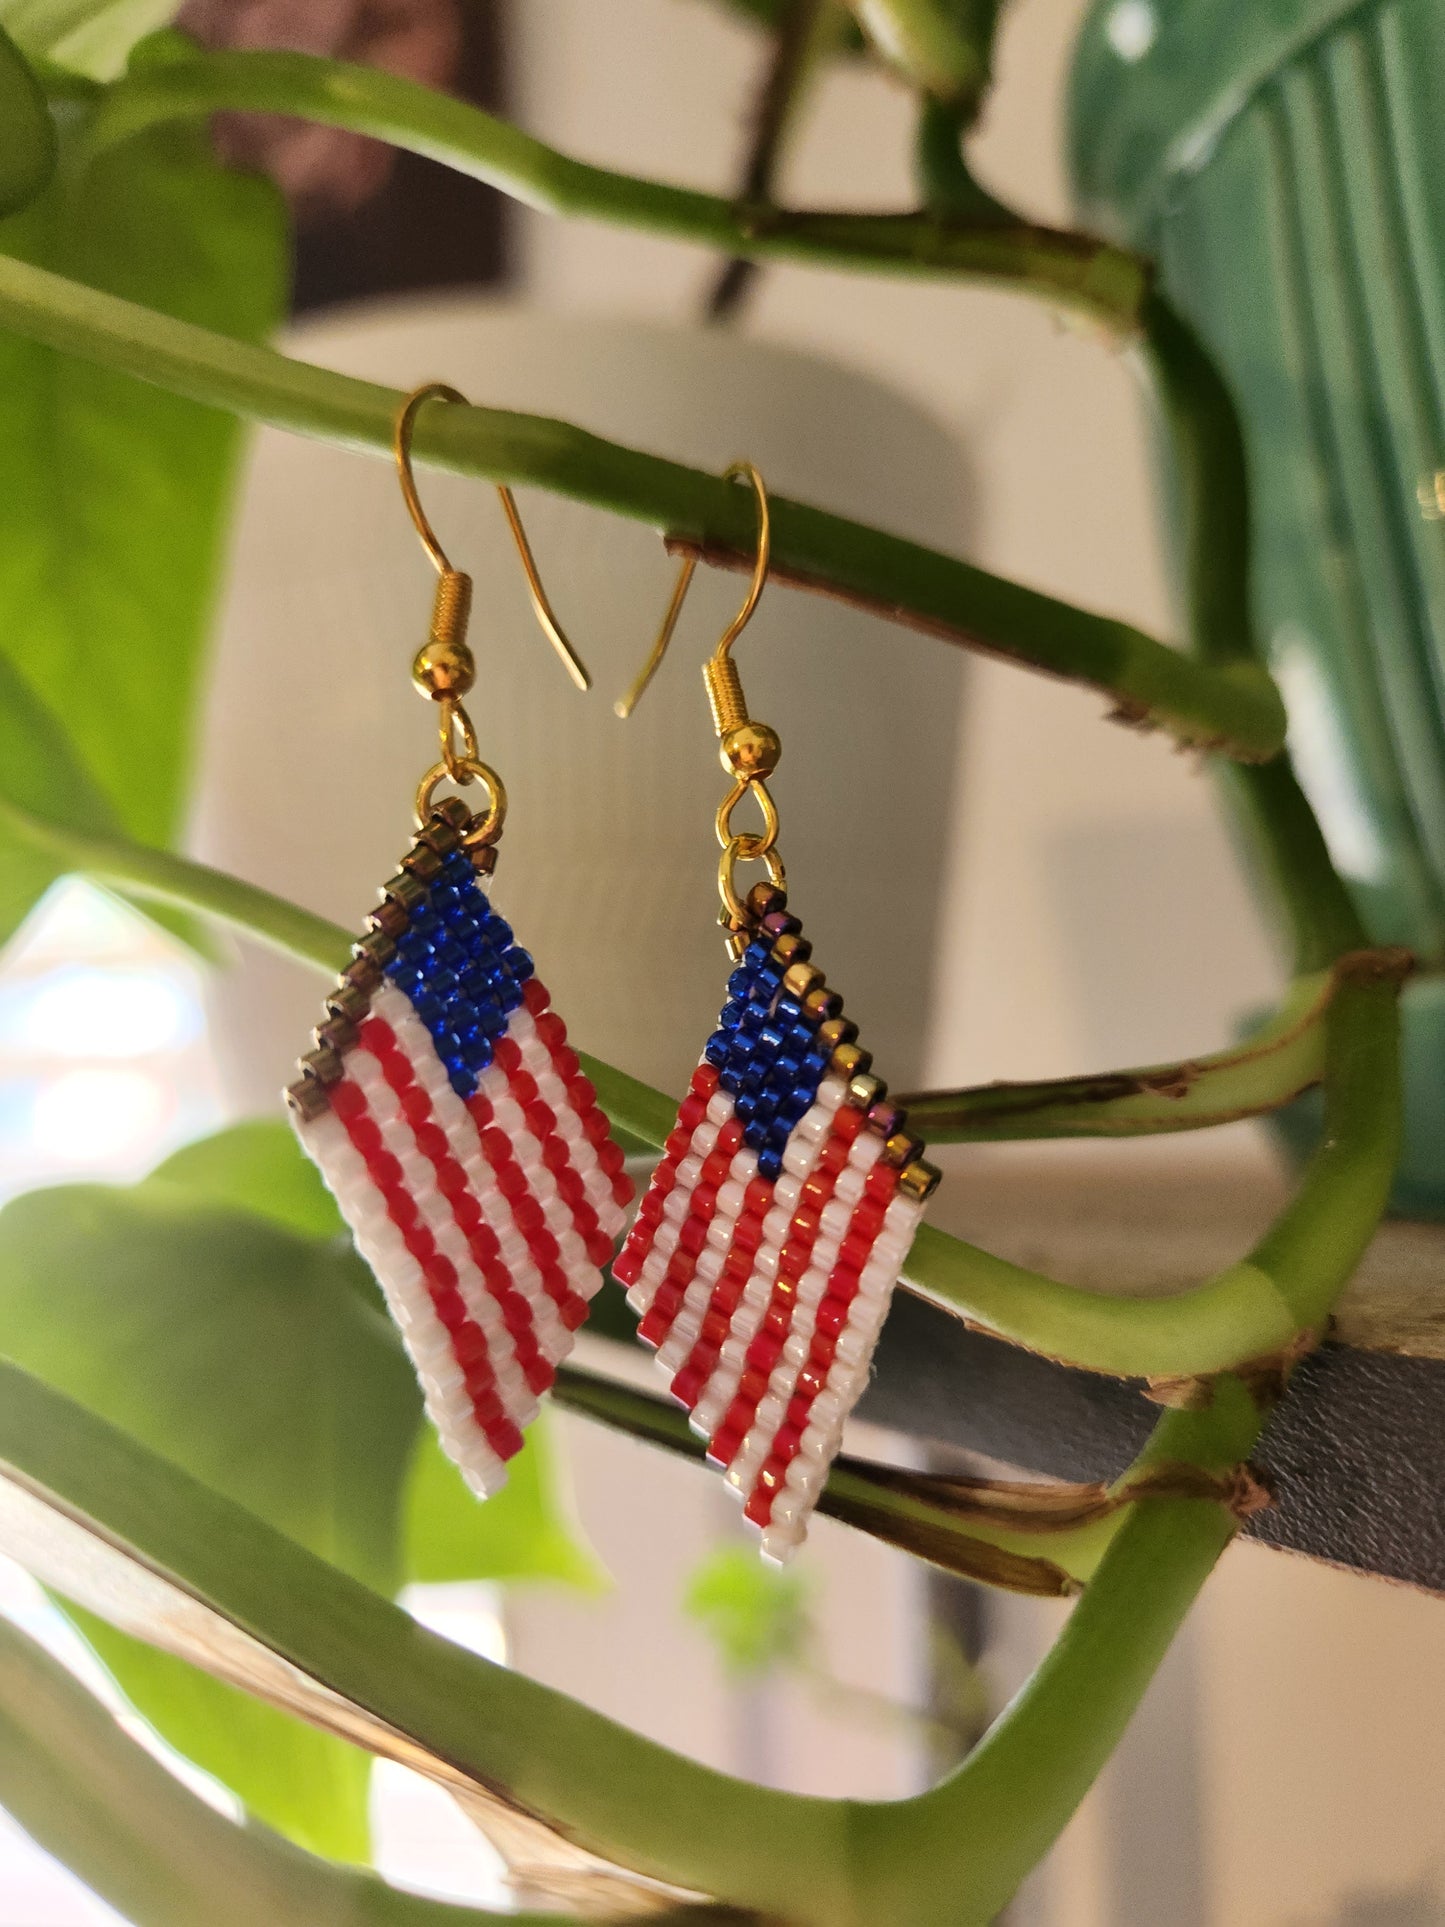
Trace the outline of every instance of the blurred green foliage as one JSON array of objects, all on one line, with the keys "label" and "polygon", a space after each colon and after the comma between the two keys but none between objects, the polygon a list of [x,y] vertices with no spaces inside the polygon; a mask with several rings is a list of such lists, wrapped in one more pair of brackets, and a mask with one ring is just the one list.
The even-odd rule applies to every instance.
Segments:
[{"label": "blurred green foliage", "polygon": [[683,1610],[710,1635],[727,1670],[738,1678],[756,1678],[772,1670],[797,1665],[804,1660],[811,1635],[809,1585],[805,1575],[794,1569],[781,1570],[761,1564],[753,1547],[738,1545],[718,1547],[701,1562],[690,1578],[683,1599]]},{"label": "blurred green foliage", "polygon": [[[242,433],[234,418],[6,333],[0,337],[0,495],[7,507],[0,543],[0,654],[70,747],[66,761],[83,772],[86,808],[102,797],[123,830],[150,844],[169,843],[183,810],[200,674]],[[85,106],[66,106],[60,170],[41,196],[0,224],[0,250],[89,285],[246,340],[264,340],[284,314],[288,256],[283,210],[269,183],[225,171],[212,158],[204,129],[165,129],[91,159],[85,154]],[[48,876],[43,864],[0,859],[4,872],[2,939]],[[23,766],[0,760],[0,794],[26,804],[15,787]]]},{"label": "blurred green foliage", "polygon": [[[288,1126],[280,1120],[245,1124],[185,1148],[137,1187],[65,1186],[28,1194],[0,1211],[0,1351],[381,1594],[391,1596],[410,1581],[529,1580],[597,1588],[604,1575],[570,1528],[552,1453],[536,1430],[502,1494],[480,1507],[423,1424],[417,1383],[373,1282]],[[366,1859],[369,1757],[72,1608],[68,1608],[135,1707],[180,1751],[230,1785],[251,1811],[304,1845],[340,1858]]]}]

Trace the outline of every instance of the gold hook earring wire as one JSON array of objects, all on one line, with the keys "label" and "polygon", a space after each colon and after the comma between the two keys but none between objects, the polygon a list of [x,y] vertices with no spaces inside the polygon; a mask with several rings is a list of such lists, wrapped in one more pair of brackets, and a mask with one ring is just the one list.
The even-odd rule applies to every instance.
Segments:
[{"label": "gold hook earring wire", "polygon": [[[450,639],[463,639],[472,596],[470,579],[453,569],[422,507],[412,467],[411,446],[417,412],[427,402],[436,399],[467,406],[466,397],[446,383],[430,383],[417,388],[406,399],[396,416],[393,451],[403,497],[418,534],[443,583],[438,593],[437,618],[443,617],[443,598],[446,591],[461,605],[459,615],[448,623],[443,632]],[[498,483],[497,490],[522,565],[534,614],[576,686],[584,692],[591,687],[591,677],[561,626],[547,596],[511,489]]]},{"label": "gold hook earring wire", "polygon": [[[735,684],[738,678],[730,660],[731,647],[753,616],[766,583],[770,566],[771,532],[770,509],[766,486],[754,464],[738,461],[725,470],[724,480],[747,479],[754,491],[758,508],[758,532],[754,569],[747,597],[718,643],[708,667],[710,696],[715,675],[722,674]],[[617,716],[625,720],[631,715],[660,667],[675,630],[700,557],[695,549],[684,556],[664,618],[648,657],[629,691],[613,705]],[[739,689],[739,707],[744,710]]]}]

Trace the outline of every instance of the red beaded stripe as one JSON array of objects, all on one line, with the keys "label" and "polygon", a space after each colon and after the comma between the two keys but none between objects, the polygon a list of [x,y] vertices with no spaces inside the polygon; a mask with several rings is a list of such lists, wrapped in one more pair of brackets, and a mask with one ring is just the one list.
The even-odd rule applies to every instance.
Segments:
[{"label": "red beaded stripe", "polygon": [[[564,1021],[550,1007],[550,994],[534,975],[524,986],[524,1003],[534,1020],[536,1031],[578,1115],[587,1141],[591,1144],[604,1176],[608,1179],[614,1201],[622,1208],[631,1203],[636,1188],[624,1169],[625,1154],[612,1138],[609,1122],[597,1103],[595,1087],[581,1071],[580,1061],[569,1045]],[[593,1260],[604,1266],[612,1256],[610,1239],[606,1258]]]},{"label": "red beaded stripe", "polygon": [[[700,1167],[715,1147],[719,1133],[706,1116],[707,1105],[697,1093],[684,1100],[677,1123],[663,1146],[670,1166],[650,1191],[633,1229],[634,1237],[640,1232],[645,1239],[644,1261],[661,1256],[668,1260],[677,1255],[684,1227],[692,1213],[699,1176],[685,1191],[678,1191],[682,1165],[695,1157]],[[665,1263],[663,1276],[647,1287],[648,1309],[660,1289],[669,1267]],[[682,1216],[672,1216],[667,1210],[667,1201],[676,1192],[683,1204]],[[657,1329],[655,1324],[649,1327],[649,1334]]]},{"label": "red beaded stripe", "polygon": [[331,1109],[340,1119],[412,1257],[420,1267],[436,1315],[446,1329],[463,1378],[475,1418],[490,1448],[504,1462],[517,1454],[524,1442],[521,1432],[506,1413],[491,1367],[485,1335],[466,1312],[455,1267],[439,1250],[405,1184],[400,1162],[385,1147],[381,1130],[369,1112],[364,1093],[351,1079],[343,1079],[330,1090]]},{"label": "red beaded stripe", "polygon": [[835,1112],[829,1133],[816,1164],[806,1183],[783,1243],[778,1272],[765,1316],[749,1346],[737,1391],[709,1447],[708,1456],[723,1466],[730,1464],[742,1447],[791,1330],[797,1299],[797,1283],[807,1270],[818,1234],[821,1209],[830,1199],[839,1174],[848,1162],[853,1143],[865,1124],[865,1113],[846,1103]]},{"label": "red beaded stripe", "polygon": [[861,1274],[881,1230],[888,1205],[897,1188],[898,1171],[880,1162],[870,1171],[865,1190],[854,1209],[823,1299],[819,1303],[809,1358],[799,1374],[787,1413],[773,1440],[770,1456],[760,1471],[745,1506],[745,1516],[761,1528],[770,1522],[774,1500],[785,1482],[786,1469],[799,1450],[815,1401],[823,1390],[835,1358],[838,1339],[845,1328],[858,1293]]},{"label": "red beaded stripe", "polygon": [[377,1061],[387,1082],[396,1095],[417,1147],[436,1171],[438,1191],[447,1199],[455,1224],[491,1297],[496,1301],[513,1344],[518,1363],[533,1393],[540,1395],[555,1381],[555,1372],[538,1345],[531,1306],[503,1262],[496,1233],[486,1221],[463,1168],[452,1155],[451,1146],[424,1088],[416,1082],[413,1066],[393,1028],[374,1014],[361,1027],[358,1041]]},{"label": "red beaded stripe", "polygon": [[732,1321],[755,1266],[756,1254],[762,1242],[762,1224],[775,1203],[774,1181],[755,1177],[748,1183],[722,1268],[715,1284],[693,1348],[671,1381],[671,1393],[689,1410],[694,1409],[719,1362],[722,1348],[732,1330]]},{"label": "red beaded stripe", "polygon": [[613,1241],[602,1229],[597,1212],[588,1199],[583,1181],[575,1166],[567,1142],[558,1134],[556,1112],[542,1099],[536,1079],[526,1069],[520,1047],[512,1036],[502,1035],[494,1045],[494,1063],[507,1079],[509,1092],[521,1110],[528,1129],[538,1145],[542,1163],[551,1173],[562,1201],[592,1263],[601,1268],[611,1260]]},{"label": "red beaded stripe", "polygon": [[576,1331],[587,1317],[587,1301],[574,1290],[562,1263],[561,1247],[546,1225],[544,1211],[532,1191],[525,1172],[516,1157],[511,1138],[493,1122],[493,1106],[479,1089],[465,1105],[476,1127],[481,1150],[508,1205],[514,1223],[522,1235],[546,1295],[556,1304],[563,1323],[569,1331]]},{"label": "red beaded stripe", "polygon": [[623,1249],[613,1263],[613,1276],[628,1289],[636,1283],[662,1223],[664,1201],[676,1185],[677,1173],[719,1080],[716,1068],[704,1061],[695,1070],[672,1132],[665,1141],[663,1157],[656,1168]]},{"label": "red beaded stripe", "polygon": [[678,1240],[667,1270],[638,1329],[639,1339],[655,1347],[663,1344],[680,1310],[703,1250],[707,1247],[709,1229],[716,1214],[718,1189],[728,1181],[735,1158],[743,1143],[742,1124],[734,1116],[721,1124],[713,1148],[703,1159],[699,1176],[690,1196],[688,1213],[680,1226]]}]

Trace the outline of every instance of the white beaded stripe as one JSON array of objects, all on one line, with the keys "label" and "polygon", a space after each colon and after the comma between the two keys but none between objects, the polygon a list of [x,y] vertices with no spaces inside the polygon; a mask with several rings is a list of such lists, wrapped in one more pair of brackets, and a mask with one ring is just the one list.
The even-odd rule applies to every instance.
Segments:
[{"label": "white beaded stripe", "polygon": [[400,1110],[399,1098],[385,1079],[380,1064],[364,1047],[358,1046],[347,1054],[347,1075],[365,1095],[369,1116],[380,1131],[384,1147],[402,1166],[403,1180],[440,1252],[457,1271],[458,1288],[469,1315],[485,1334],[488,1348],[488,1361],[507,1415],[522,1430],[534,1420],[540,1407],[517,1361],[514,1341],[453,1217],[449,1202],[436,1191],[434,1169],[417,1147],[411,1126]]},{"label": "white beaded stripe", "polygon": [[871,1363],[907,1250],[923,1214],[920,1202],[895,1194],[861,1280],[823,1388],[812,1404],[797,1452],[785,1471],[783,1488],[776,1495],[762,1544],[765,1555],[781,1564],[805,1538],[807,1524],[841,1444],[846,1421],[867,1386]]},{"label": "white beaded stripe", "polygon": [[717,1280],[724,1268],[741,1214],[746,1187],[756,1173],[757,1155],[750,1147],[741,1146],[729,1164],[727,1178],[718,1189],[717,1209],[709,1224],[706,1245],[698,1257],[696,1267],[674,1321],[657,1352],[658,1365],[672,1378],[686,1361],[700,1333]]},{"label": "white beaded stripe", "polygon": [[[736,1151],[717,1193],[717,1208],[707,1226],[704,1246],[682,1302],[658,1352],[659,1364],[672,1375],[678,1367],[668,1362],[677,1353],[673,1339],[684,1319],[694,1329],[685,1349],[690,1351],[711,1298],[713,1287],[729,1256],[747,1185],[757,1176],[757,1153],[745,1144]],[[698,1179],[689,1173],[684,1190],[680,1166],[680,1183],[666,1203],[672,1207],[674,1196],[679,1199],[669,1215],[677,1226],[677,1238],[668,1238],[675,1250],[683,1225],[690,1216]],[[726,1093],[716,1093],[710,1103],[711,1116],[703,1121],[698,1142],[709,1143],[709,1155],[728,1117],[720,1115],[719,1096],[730,1110],[731,1100]]]},{"label": "white beaded stripe", "polygon": [[[451,1154],[463,1171],[485,1221],[497,1239],[501,1258],[517,1290],[527,1299],[539,1348],[553,1366],[571,1351],[574,1340],[542,1282],[540,1271],[483,1151],[476,1123],[451,1085],[428,1034],[406,997],[387,985],[373,999],[375,1014],[390,1025],[431,1103],[434,1116],[447,1139]],[[348,1059],[348,1070],[353,1058],[363,1054],[358,1048]]]},{"label": "white beaded stripe", "polygon": [[294,1122],[298,1137],[332,1192],[363,1256],[376,1276],[418,1375],[426,1408],[445,1449],[477,1496],[488,1497],[506,1481],[505,1466],[484,1438],[451,1351],[450,1337],[432,1306],[419,1265],[407,1249],[400,1232],[387,1215],[384,1202],[340,1120],[327,1110],[314,1119]]},{"label": "white beaded stripe", "polygon": [[843,1423],[865,1387],[872,1353],[886,1315],[908,1246],[922,1210],[913,1200],[895,1198],[859,1280],[859,1289],[849,1306],[847,1320],[837,1339],[834,1354],[823,1387],[809,1410],[799,1450],[815,1446],[814,1455],[830,1463],[841,1441]]},{"label": "white beaded stripe", "polygon": [[[502,1261],[531,1306],[539,1341],[553,1362],[570,1350],[573,1339],[541,1281],[540,1272],[481,1145],[479,1129],[462,1099],[455,1092],[427,1033],[406,997],[387,986],[372,1000],[378,1016],[389,1023],[428,1096],[437,1123],[446,1136],[451,1155],[462,1168],[487,1223],[499,1242]],[[579,1247],[575,1255],[586,1264],[586,1253]]]},{"label": "white beaded stripe", "polygon": [[543,1212],[546,1228],[556,1240],[571,1284],[584,1297],[590,1299],[601,1286],[601,1272],[589,1260],[569,1205],[561,1195],[555,1177],[542,1160],[541,1143],[528,1126],[519,1103],[511,1094],[509,1078],[498,1066],[492,1065],[478,1077],[478,1091],[492,1106],[494,1123],[509,1138],[515,1157],[527,1180],[529,1190]]},{"label": "white beaded stripe", "polygon": [[[537,1033],[534,1016],[523,1006],[513,1013],[507,1032],[520,1049],[524,1067],[537,1083],[539,1096],[557,1118],[558,1132],[568,1144],[569,1161],[583,1183],[585,1195],[597,1213],[604,1233],[615,1239],[622,1229],[626,1215],[612,1194],[611,1182],[598,1159],[596,1148],[583,1130],[581,1116],[553,1065],[550,1051]],[[563,1127],[569,1118],[576,1126],[576,1135],[568,1134]]]},{"label": "white beaded stripe", "polygon": [[524,1006],[514,1014],[509,1031],[521,1047],[527,1067],[538,1083],[539,1093],[557,1118],[559,1134],[565,1134],[569,1122],[577,1127],[578,1139],[569,1139],[572,1161],[584,1183],[585,1191],[609,1236],[618,1237],[626,1221],[626,1212],[612,1194],[612,1181],[600,1162],[597,1147],[582,1129],[582,1116],[568,1091],[566,1083],[553,1064],[550,1051],[537,1032],[535,1018]]},{"label": "white beaded stripe", "polygon": [[[626,1215],[612,1193],[612,1182],[597,1159],[595,1146],[585,1133],[580,1113],[576,1110],[562,1080],[549,1067],[550,1060],[540,1040],[533,1038],[523,1048],[523,1067],[537,1084],[539,1099],[553,1112],[557,1134],[567,1146],[570,1165],[581,1181],[586,1202],[592,1207],[605,1234],[615,1240],[624,1226]],[[570,1137],[564,1127],[567,1120],[577,1127]]]},{"label": "white beaded stripe", "polygon": [[[713,1123],[719,1128],[732,1115],[731,1100],[726,1093],[716,1091],[706,1105],[694,1133],[695,1139],[698,1131]],[[635,1221],[628,1237],[628,1246],[635,1252],[640,1250],[643,1267],[652,1255],[661,1226],[661,1221],[648,1229]],[[676,1191],[678,1170],[691,1152],[692,1140],[690,1140],[688,1150],[682,1157],[674,1159],[667,1153],[654,1170],[646,1195],[650,1195],[655,1187],[664,1168],[671,1170],[672,1182],[668,1197]],[[720,1097],[722,1104],[714,1117],[713,1108]],[[633,1292],[628,1290],[629,1303],[634,1303]],[[650,1307],[637,1305],[640,1312]]]},{"label": "white beaded stripe", "polygon": [[[443,1092],[431,1091],[432,1101],[457,1161],[461,1163],[501,1247],[502,1259],[531,1308],[540,1347],[553,1365],[570,1353],[575,1339],[542,1281],[541,1272],[482,1146],[480,1131],[468,1108],[452,1089],[424,1028],[406,1000],[395,993],[401,1006],[393,1026],[414,1064],[419,1053],[426,1053],[442,1079]],[[561,1265],[571,1287],[586,1299],[594,1296],[602,1281],[573,1225],[570,1212],[557,1193],[553,1174],[542,1164],[536,1138],[521,1128],[520,1108],[508,1093],[504,1072],[493,1070],[487,1076],[500,1082],[479,1083],[508,1139],[561,1253]],[[423,1068],[416,1064],[419,1082]]]},{"label": "white beaded stripe", "polygon": [[[787,1238],[786,1227],[780,1237],[766,1238],[754,1255],[753,1269],[733,1317],[729,1336],[693,1413],[694,1429],[711,1440],[730,1406],[746,1368],[745,1355],[771,1304],[774,1282]],[[841,1080],[834,1078],[821,1085],[814,1105],[791,1134],[784,1156],[797,1149],[794,1171],[785,1170],[774,1190],[792,1198],[787,1217],[789,1226],[803,1185],[821,1159],[832,1134],[833,1123],[847,1092]],[[823,1248],[815,1243],[815,1255]]]},{"label": "white beaded stripe", "polygon": [[691,1192],[703,1160],[715,1144],[720,1126],[705,1113],[694,1128],[687,1151],[678,1166],[673,1187],[664,1201],[662,1218],[654,1228],[652,1241],[636,1282],[627,1292],[628,1304],[642,1317],[649,1310],[676,1248],[683,1224],[690,1210]]},{"label": "white beaded stripe", "polygon": [[[740,1450],[726,1471],[726,1484],[742,1498],[749,1496],[757,1477],[771,1455],[775,1436],[783,1423],[800,1373],[809,1353],[816,1324],[817,1309],[824,1296],[852,1215],[845,1210],[841,1222],[825,1208],[808,1268],[799,1281],[791,1329]],[[853,1139],[846,1168],[857,1169],[866,1175],[881,1154],[882,1140],[866,1128]]]}]

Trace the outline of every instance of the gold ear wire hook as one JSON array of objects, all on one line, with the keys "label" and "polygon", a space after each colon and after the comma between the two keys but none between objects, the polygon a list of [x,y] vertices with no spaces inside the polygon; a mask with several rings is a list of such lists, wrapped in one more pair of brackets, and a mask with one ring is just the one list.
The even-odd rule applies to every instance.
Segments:
[{"label": "gold ear wire hook", "polygon": [[[757,550],[748,594],[702,668],[722,764],[734,783],[716,813],[715,828],[721,850],[718,877],[723,922],[740,954],[750,927],[748,909],[737,891],[736,872],[738,862],[763,862],[774,889],[786,888],[785,870],[777,850],[779,815],[766,783],[782,755],[777,731],[749,716],[732,648],[756,610],[769,573],[771,540],[770,509],[766,487],[755,465],[738,461],[725,472],[726,481],[745,478],[753,488],[758,510]],[[694,550],[685,556],[660,631],[636,683],[614,709],[623,719],[631,713],[662,661],[675,628],[699,558]],[[733,828],[733,812],[750,794],[763,814],[762,832],[739,832]]]},{"label": "gold ear wire hook", "polygon": [[[716,722],[719,710],[714,695],[714,678],[725,678],[736,690],[737,720],[746,720],[746,709],[730,655],[731,647],[753,616],[769,574],[771,537],[770,509],[766,486],[754,464],[738,461],[725,470],[724,480],[747,479],[754,491],[758,507],[758,535],[754,569],[747,597],[718,643],[705,671]],[[635,709],[664,659],[699,561],[699,554],[692,550],[684,557],[662,625],[646,661],[629,691],[613,705],[615,713],[625,721]]]},{"label": "gold ear wire hook", "polygon": [[[417,412],[430,399],[466,405],[466,397],[445,383],[428,383],[411,392],[397,413],[392,447],[403,497],[421,541],[440,576],[432,629],[433,644],[466,651],[465,634],[471,603],[472,583],[468,576],[453,569],[421,505],[411,462],[411,445]],[[591,685],[590,675],[561,627],[547,597],[511,489],[499,483],[497,491],[521,561],[534,614],[577,687],[585,692]]]}]

